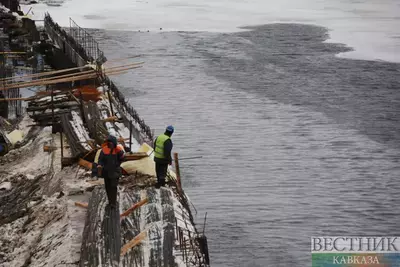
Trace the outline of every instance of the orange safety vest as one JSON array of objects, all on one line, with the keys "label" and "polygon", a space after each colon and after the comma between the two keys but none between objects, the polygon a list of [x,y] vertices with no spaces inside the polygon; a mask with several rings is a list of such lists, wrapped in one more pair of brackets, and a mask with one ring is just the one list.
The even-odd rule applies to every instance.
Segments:
[{"label": "orange safety vest", "polygon": [[[116,148],[113,149],[112,153],[113,155],[117,154],[122,151],[123,152],[125,153],[125,151],[122,145],[118,144]],[[109,155],[111,154],[111,150],[108,146],[107,144],[103,144],[102,146],[102,150],[105,155]]]}]

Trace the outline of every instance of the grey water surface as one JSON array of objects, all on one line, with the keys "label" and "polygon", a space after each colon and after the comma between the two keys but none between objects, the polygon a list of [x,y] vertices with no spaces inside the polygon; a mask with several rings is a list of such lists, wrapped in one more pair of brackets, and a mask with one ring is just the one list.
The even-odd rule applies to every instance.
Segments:
[{"label": "grey water surface", "polygon": [[203,156],[202,159],[181,161],[184,188],[198,210],[197,219],[201,230],[204,213],[208,212],[206,232],[208,236],[212,267],[253,266],[289,267],[310,266],[310,237],[324,235],[367,236],[400,236],[400,116],[400,64],[337,58],[335,54],[352,49],[343,45],[324,43],[328,36],[327,29],[317,26],[289,24],[274,24],[246,29],[237,33],[175,32],[142,32],[96,31],[95,35],[109,59],[140,55],[145,67],[113,78],[145,121],[160,134],[169,123],[175,125],[174,148],[183,157]]}]

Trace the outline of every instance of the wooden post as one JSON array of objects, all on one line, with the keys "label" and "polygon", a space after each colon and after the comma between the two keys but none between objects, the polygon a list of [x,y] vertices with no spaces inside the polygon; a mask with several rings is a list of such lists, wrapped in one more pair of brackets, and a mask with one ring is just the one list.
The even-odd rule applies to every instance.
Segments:
[{"label": "wooden post", "polygon": [[188,262],[187,256],[186,245],[186,240],[183,236],[183,260],[184,258],[186,265]]},{"label": "wooden post", "polygon": [[180,228],[178,230],[179,232],[179,236],[180,240],[179,238],[180,249],[182,253],[183,260],[186,258],[184,258],[185,256],[183,248],[183,244],[184,240],[183,238],[183,234]]},{"label": "wooden post", "polygon": [[206,220],[207,218],[207,213],[206,211],[205,215],[203,229],[203,237],[205,234]]},{"label": "wooden post", "polygon": [[53,103],[54,99],[54,90],[52,86],[51,93],[51,99],[52,115],[52,126],[53,128],[55,123],[54,112],[54,101]]},{"label": "wooden post", "polygon": [[60,128],[60,137],[61,153],[61,168],[63,168],[63,163],[62,165],[64,153],[63,152],[63,130],[61,126]]},{"label": "wooden post", "polygon": [[132,151],[132,135],[133,125],[131,120],[130,123],[130,128],[129,143],[129,149],[131,153]]},{"label": "wooden post", "polygon": [[178,225],[176,217],[175,218],[175,225],[176,239],[177,240],[179,241],[180,240],[179,235]]},{"label": "wooden post", "polygon": [[[18,101],[18,104],[19,114],[22,115],[22,101]],[[19,98],[22,98],[22,96],[23,95],[19,94]]]},{"label": "wooden post", "polygon": [[181,183],[180,171],[179,166],[178,153],[175,152],[174,155],[175,166],[176,170],[176,174],[178,190],[181,191],[182,188]]},{"label": "wooden post", "polygon": [[107,92],[109,100],[111,113],[111,116],[115,116],[114,115],[112,104],[111,97],[110,88]]},{"label": "wooden post", "polygon": [[80,97],[80,103],[81,117],[84,124],[86,123],[85,117],[84,114],[83,100],[82,91],[79,91],[80,95],[79,93]]}]

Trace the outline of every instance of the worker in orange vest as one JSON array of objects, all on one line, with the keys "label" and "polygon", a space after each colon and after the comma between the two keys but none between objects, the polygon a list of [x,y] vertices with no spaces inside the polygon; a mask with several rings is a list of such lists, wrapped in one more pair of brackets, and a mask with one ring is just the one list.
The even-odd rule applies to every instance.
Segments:
[{"label": "worker in orange vest", "polygon": [[125,152],[122,146],[117,144],[117,137],[110,135],[107,139],[107,145],[102,147],[99,158],[98,163],[98,176],[103,177],[104,179],[105,187],[110,207],[115,209],[117,205],[117,189],[118,183],[122,173],[120,165],[124,157]]}]

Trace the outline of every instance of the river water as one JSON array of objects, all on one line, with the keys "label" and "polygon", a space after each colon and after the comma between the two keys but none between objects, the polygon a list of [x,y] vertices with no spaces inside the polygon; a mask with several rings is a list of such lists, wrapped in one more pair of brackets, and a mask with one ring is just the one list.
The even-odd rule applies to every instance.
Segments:
[{"label": "river water", "polygon": [[[148,124],[159,134],[169,124],[175,125],[174,150],[182,157],[203,156],[201,159],[182,161],[183,187],[198,210],[197,219],[201,230],[204,213],[208,212],[206,231],[208,237],[212,266],[225,267],[277,267],[310,266],[310,236],[400,236],[400,116],[400,64],[387,62],[400,61],[399,3],[391,0],[331,1],[300,0],[296,1],[254,1],[253,6],[247,2],[218,0],[199,3],[183,1],[123,1],[119,6],[110,1],[97,0],[105,5],[92,5],[95,0],[82,2],[73,0],[60,9],[50,9],[51,14],[68,25],[66,15],[71,16],[82,26],[104,28],[93,31],[108,59],[140,55],[145,67],[113,78]],[[302,23],[274,24],[238,29],[242,25],[261,25],[272,21]],[[353,58],[336,57],[339,53]],[[109,30],[125,28],[135,31]],[[376,61],[353,59],[382,59]]]},{"label": "river water", "polygon": [[359,235],[392,236],[400,235],[400,214],[397,208],[400,203],[400,91],[400,64],[337,58],[335,54],[349,50],[344,45],[323,43],[327,36],[327,30],[321,27],[292,24],[274,24],[252,28],[240,33],[168,32],[164,33],[97,31],[96,35],[109,58],[138,55],[145,63],[144,67],[114,79],[149,125],[159,134],[169,124],[175,125],[174,148],[183,157],[203,156],[202,159],[182,161],[183,186],[198,210],[198,220],[200,229],[204,213],[208,212],[206,232],[209,238],[212,266],[310,266],[310,237],[323,235],[334,236],[340,235],[353,236]]}]

